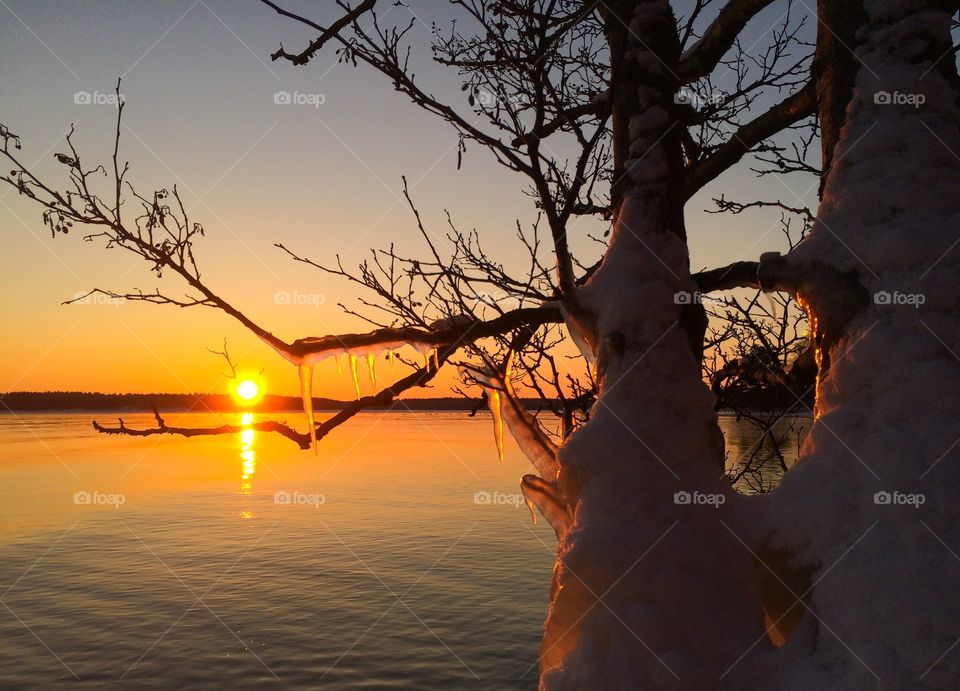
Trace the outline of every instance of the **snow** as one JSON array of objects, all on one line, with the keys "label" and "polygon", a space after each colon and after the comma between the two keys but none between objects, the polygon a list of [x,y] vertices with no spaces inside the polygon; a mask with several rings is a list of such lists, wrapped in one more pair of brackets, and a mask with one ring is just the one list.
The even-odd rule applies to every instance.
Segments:
[{"label": "snow", "polygon": [[[769,686],[791,688],[955,688],[960,675],[960,654],[951,649],[960,635],[960,558],[960,527],[955,489],[960,483],[957,447],[960,376],[956,278],[960,273],[960,252],[950,250],[960,227],[960,129],[954,90],[920,53],[935,34],[945,35],[950,20],[945,12],[904,16],[911,2],[867,2],[874,25],[858,55],[869,68],[862,69],[815,227],[788,259],[798,267],[820,262],[841,271],[855,271],[871,294],[923,295],[922,305],[872,300],[830,352],[831,369],[818,391],[819,418],[805,444],[800,464],[787,474],[768,505],[775,545],[792,553],[794,565],[818,567],[819,580],[809,595],[811,613],[779,654]],[[923,94],[922,105],[877,102],[877,93]],[[877,492],[923,498],[910,504],[876,503]],[[813,308],[828,318],[831,304],[822,300]],[[744,663],[764,664],[762,653]]]},{"label": "snow", "polygon": [[[617,688],[955,688],[960,672],[960,543],[958,411],[960,407],[960,322],[955,281],[960,272],[960,165],[960,119],[954,91],[923,53],[931,38],[949,32],[947,13],[906,14],[921,3],[865,0],[873,23],[858,54],[863,63],[817,219],[808,237],[784,259],[766,255],[763,263],[782,261],[810,276],[854,272],[870,294],[923,295],[923,304],[894,304],[874,299],[848,322],[850,303],[839,288],[810,283],[800,290],[818,328],[829,330],[829,371],[817,390],[817,417],[798,462],[771,496],[743,497],[734,492],[720,470],[724,452],[713,403],[680,325],[681,309],[672,298],[680,291],[694,293],[685,245],[674,228],[666,178],[667,165],[658,92],[641,86],[639,97],[650,113],[632,119],[630,175],[636,185],[624,202],[603,263],[576,297],[596,315],[596,339],[564,312],[572,339],[597,370],[600,396],[589,421],[558,450],[547,444],[511,392],[508,373],[472,372],[487,390],[500,458],[505,425],[540,474],[523,476],[521,491],[554,527],[560,543],[541,655],[541,685],[548,689]],[[790,568],[812,570],[799,626],[780,649],[766,639],[761,590],[766,573],[757,556],[764,547],[781,550]],[[666,2],[641,3],[630,27],[641,38],[662,25]],[[913,102],[884,102],[880,94],[913,94]],[[634,63],[652,70],[651,55],[638,48]],[[429,365],[430,345],[411,343]],[[356,359],[364,350],[349,352],[357,396]],[[883,502],[883,496],[914,497],[913,503]],[[437,330],[458,324],[453,317],[433,323]]]},{"label": "snow", "polygon": [[[811,283],[800,288],[821,328],[830,330],[830,370],[818,392],[819,416],[804,447],[803,458],[771,496],[742,497],[733,493],[719,472],[722,447],[709,393],[701,383],[670,296],[680,290],[691,291],[684,244],[670,231],[668,206],[661,202],[665,157],[656,140],[659,117],[633,118],[630,174],[639,185],[624,202],[605,261],[577,297],[597,314],[600,397],[589,421],[559,451],[561,485],[577,488],[581,499],[575,518],[561,538],[552,601],[541,651],[542,687],[552,689],[661,687],[878,688],[954,688],[960,675],[960,653],[950,649],[960,637],[960,519],[955,494],[960,478],[957,412],[960,408],[960,334],[955,283],[960,271],[960,250],[950,252],[960,226],[960,128],[953,90],[920,53],[934,29],[944,36],[950,23],[946,13],[904,17],[908,3],[872,2],[867,6],[877,27],[859,55],[864,63],[816,226],[786,262],[822,279],[829,271],[856,272],[867,290],[924,294],[922,305],[872,302],[848,323],[854,302],[835,282],[826,291]],[[811,568],[813,579],[801,624],[781,649],[774,648],[764,632],[761,591],[765,571],[755,556],[765,546],[785,551],[790,569]],[[922,107],[881,103],[877,91],[924,95]],[[876,492],[915,499],[903,504],[875,503]],[[641,102],[656,106],[655,93],[641,89]],[[638,35],[644,36],[646,14],[633,20]]]},{"label": "snow", "polygon": [[[733,492],[721,473],[722,445],[711,394],[700,379],[699,368],[680,324],[681,308],[673,298],[678,291],[695,292],[684,243],[674,231],[667,193],[667,158],[661,142],[663,121],[655,111],[653,116],[635,118],[630,122],[632,160],[627,163],[636,186],[623,203],[604,261],[577,298],[597,315],[599,398],[589,421],[559,449],[559,484],[567,494],[581,497],[574,520],[561,540],[551,605],[541,651],[541,686],[551,689],[664,687],[714,688],[723,670],[763,633],[758,593],[759,577],[752,555],[725,526],[732,526],[748,543],[756,540],[755,531],[744,517],[744,500]],[[677,493],[710,498],[715,504],[685,504]],[[648,89],[640,97],[648,105],[659,96]],[[640,37],[649,30],[638,17],[634,22]],[[660,26],[654,13],[648,20]]]},{"label": "snow", "polygon": [[[361,398],[361,393],[358,374],[358,357],[363,357],[367,364],[369,377],[374,391],[377,390],[375,367],[376,358],[385,351],[392,364],[395,352],[408,344],[423,355],[425,366],[429,367],[428,353],[432,352],[436,363],[436,350],[431,346],[417,342],[389,341],[368,346],[362,346],[350,348],[334,347],[300,356],[276,346],[265,338],[260,339],[269,345],[282,357],[296,366],[299,380],[304,413],[307,419],[312,446],[317,453],[316,436],[316,424],[312,403],[312,386],[314,365],[331,357],[335,359],[338,373],[342,374],[341,356],[346,354],[349,361],[349,368],[357,399]],[[303,339],[298,343],[309,343],[311,339]]]}]

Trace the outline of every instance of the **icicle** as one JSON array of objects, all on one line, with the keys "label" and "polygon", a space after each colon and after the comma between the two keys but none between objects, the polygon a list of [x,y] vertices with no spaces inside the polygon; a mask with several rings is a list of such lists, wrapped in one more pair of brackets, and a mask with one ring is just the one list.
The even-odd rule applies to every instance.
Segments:
[{"label": "icicle", "polygon": [[335,357],[338,374],[338,375],[342,375],[342,373],[341,354],[339,352]]},{"label": "icicle", "polygon": [[393,350],[389,349],[387,351],[387,358],[391,366],[391,368],[393,368],[395,360],[395,353]]},{"label": "icicle", "polygon": [[777,306],[770,293],[766,291],[761,291],[764,297],[770,311],[770,314],[773,319],[779,319]]},{"label": "icicle", "polygon": [[311,445],[316,454],[318,450],[316,439],[315,424],[312,401],[313,364],[301,363],[298,368],[304,411],[307,417],[311,442]]},{"label": "icicle", "polygon": [[423,358],[424,364],[424,368],[429,371],[430,365],[429,356],[426,350],[421,352]]},{"label": "icicle", "polygon": [[559,469],[556,445],[542,430],[538,422],[523,406],[515,392],[510,377],[512,371],[513,359],[512,353],[506,362],[504,375],[492,374],[490,369],[483,371],[472,369],[471,374],[484,388],[492,401],[492,393],[497,395],[501,419],[506,425],[522,452],[530,461],[539,474],[545,478],[556,478]]},{"label": "icicle", "polygon": [[376,382],[375,367],[375,355],[371,352],[366,353],[366,359],[368,367],[369,376],[375,393],[377,388]]},{"label": "icicle", "polygon": [[543,477],[552,478],[556,477],[559,467],[557,459],[557,447],[543,432],[538,423],[517,398],[511,386],[508,382],[502,397],[503,417],[507,427],[523,453],[535,468]]},{"label": "icicle", "polygon": [[535,475],[529,474],[523,476],[521,483],[521,490],[528,505],[535,505],[555,530],[558,540],[562,540],[569,530],[572,522],[572,517],[569,507],[560,494],[555,484],[550,483]]},{"label": "icicle", "polygon": [[[535,502],[533,501],[524,494],[525,503],[530,513],[531,517],[531,521],[533,525],[537,525],[537,508]],[[522,483],[521,488],[522,490]]]},{"label": "icicle", "polygon": [[561,314],[568,332],[575,345],[589,364],[594,367],[594,376],[596,369],[596,356],[580,326],[564,307],[560,305]]},{"label": "icicle", "polygon": [[351,372],[354,385],[355,386],[356,396],[359,401],[360,398],[360,393],[358,377],[357,370],[357,357],[350,352],[349,356]]},{"label": "icicle", "polygon": [[493,389],[487,389],[488,400],[488,404],[493,417],[495,438],[500,462],[504,463],[503,432],[503,423],[500,392]]},{"label": "icicle", "polygon": [[439,366],[438,349],[431,349],[431,353],[433,360],[435,369],[439,371],[440,364]]}]

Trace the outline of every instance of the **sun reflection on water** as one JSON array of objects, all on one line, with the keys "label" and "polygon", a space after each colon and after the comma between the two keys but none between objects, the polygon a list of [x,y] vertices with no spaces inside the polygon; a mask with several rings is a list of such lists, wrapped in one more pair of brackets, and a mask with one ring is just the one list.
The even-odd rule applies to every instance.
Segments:
[{"label": "sun reflection on water", "polygon": [[[244,427],[240,433],[241,455],[242,466],[241,475],[240,494],[244,496],[250,495],[252,490],[252,479],[256,471],[256,458],[254,446],[255,431],[251,426],[253,422],[253,414],[245,411],[241,416],[240,424]],[[248,509],[241,511],[241,518],[247,519],[255,517],[253,512]]]}]

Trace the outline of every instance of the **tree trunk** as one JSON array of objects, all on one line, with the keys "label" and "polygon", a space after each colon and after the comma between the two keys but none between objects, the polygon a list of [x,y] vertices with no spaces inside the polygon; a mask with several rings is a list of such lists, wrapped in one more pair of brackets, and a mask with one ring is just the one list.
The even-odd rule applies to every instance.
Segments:
[{"label": "tree trunk", "polygon": [[[868,21],[856,62],[864,62],[852,87],[824,82],[819,89],[821,116],[835,135],[821,209],[810,237],[778,264],[800,277],[792,286],[809,312],[820,355],[830,363],[817,390],[818,415],[800,461],[771,496],[736,496],[717,468],[723,453],[711,397],[703,383],[676,294],[692,293],[677,185],[679,148],[672,131],[674,21],[666,2],[627,0],[611,4],[607,20],[614,70],[614,133],[619,211],[607,256],[578,298],[596,318],[588,341],[596,346],[600,396],[589,422],[560,449],[560,484],[569,499],[579,497],[574,524],[561,541],[541,657],[541,684],[546,688],[784,688],[953,687],[960,675],[960,600],[960,511],[954,494],[960,482],[960,446],[955,438],[960,400],[960,328],[955,298],[960,252],[953,247],[960,222],[960,117],[955,72],[935,60],[949,51],[949,14],[944,3],[865,1]],[[838,130],[839,111],[846,113],[846,126]],[[819,75],[836,73],[820,62]],[[923,94],[906,101],[892,94]],[[631,31],[617,34],[621,20]]]},{"label": "tree trunk", "polygon": [[559,546],[552,601],[541,651],[542,684],[550,688],[634,688],[638,680],[657,686],[714,683],[748,643],[763,635],[758,573],[749,551],[740,546],[737,539],[756,540],[741,528],[742,498],[736,496],[722,475],[723,444],[713,408],[714,399],[702,381],[695,344],[697,305],[686,304],[696,289],[690,278],[683,220],[681,132],[673,117],[678,51],[674,18],[667,2],[631,0],[611,3],[605,17],[613,65],[612,97],[615,163],[614,198],[620,200],[611,243],[600,268],[580,292],[579,301],[595,316],[595,333],[584,339],[596,345],[600,396],[589,421],[560,451],[560,484],[567,497],[580,497],[574,524]]},{"label": "tree trunk", "polygon": [[[950,648],[960,639],[960,523],[955,489],[960,483],[957,416],[960,409],[960,340],[956,291],[960,254],[954,246],[960,224],[960,113],[957,108],[956,71],[950,51],[950,11],[945,2],[865,2],[869,22],[857,57],[859,68],[812,233],[787,259],[802,272],[826,266],[842,274],[855,274],[871,299],[851,320],[843,315],[845,296],[812,280],[800,288],[831,364],[817,392],[818,415],[799,462],[771,498],[772,546],[791,555],[792,570],[813,570],[807,610],[795,635],[778,654],[772,686],[851,688],[955,688],[960,675],[960,653]],[[822,121],[834,117],[841,87],[820,88]]]},{"label": "tree trunk", "polygon": [[866,13],[863,6],[863,0],[818,0],[817,11],[819,27],[812,71],[817,97],[822,153],[823,183],[829,175],[834,150],[846,119],[846,110],[849,103],[860,64],[854,50],[858,44],[857,31],[866,23]]}]

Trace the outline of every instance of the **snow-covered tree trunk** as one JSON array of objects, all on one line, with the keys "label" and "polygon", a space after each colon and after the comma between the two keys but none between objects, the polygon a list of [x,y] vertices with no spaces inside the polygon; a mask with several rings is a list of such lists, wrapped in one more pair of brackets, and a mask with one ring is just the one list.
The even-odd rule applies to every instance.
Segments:
[{"label": "snow-covered tree trunk", "polygon": [[[851,688],[955,685],[960,655],[952,648],[960,638],[960,513],[955,495],[960,477],[954,434],[960,401],[960,325],[956,305],[957,252],[952,252],[960,222],[960,137],[955,70],[949,59],[949,11],[946,3],[867,1],[862,62],[826,182],[825,195],[812,236],[786,258],[765,257],[759,275],[767,287],[794,291],[809,311],[823,371],[817,394],[818,416],[800,462],[770,497],[743,498],[732,493],[719,468],[722,454],[711,397],[702,383],[690,337],[691,314],[674,296],[691,292],[681,212],[673,194],[678,151],[670,133],[670,11],[665,2],[625,2],[612,6],[631,26],[622,57],[633,68],[635,101],[615,99],[614,128],[631,143],[614,234],[605,261],[578,298],[596,322],[580,319],[579,327],[596,351],[601,395],[590,422],[560,449],[560,487],[578,507],[572,527],[562,537],[541,659],[542,685],[547,688],[723,687]],[[820,106],[835,114],[843,87],[820,89]]]},{"label": "snow-covered tree trunk", "polygon": [[571,502],[580,497],[575,520],[559,547],[552,602],[541,652],[542,684],[549,688],[634,688],[638,685],[713,684],[748,642],[763,634],[758,577],[750,552],[739,546],[741,502],[722,475],[723,444],[713,408],[714,399],[702,382],[696,351],[699,306],[687,304],[696,290],[690,278],[679,183],[682,166],[678,129],[673,118],[677,51],[674,18],[667,1],[613,2],[607,20],[614,70],[613,93],[614,143],[627,142],[615,166],[614,199],[620,200],[612,241],[599,269],[577,298],[596,321],[577,325],[596,351],[600,395],[589,423],[560,448],[560,488]]},{"label": "snow-covered tree trunk", "polygon": [[813,282],[801,286],[831,363],[817,395],[819,417],[803,450],[803,457],[772,497],[771,512],[775,547],[792,555],[791,570],[812,572],[806,612],[799,629],[779,654],[777,682],[784,688],[886,688],[955,688],[960,675],[960,616],[960,504],[957,499],[960,471],[957,435],[960,406],[960,322],[957,305],[960,221],[960,116],[949,30],[953,3],[866,1],[868,21],[857,56],[861,64],[813,232],[787,259],[804,272],[821,265],[859,277],[868,303],[844,326],[842,314],[844,297]]}]

